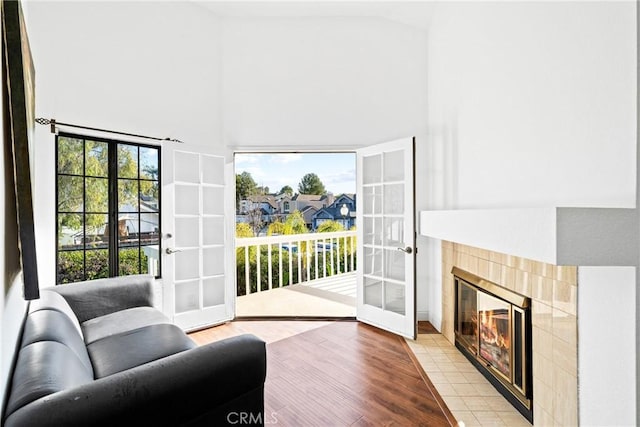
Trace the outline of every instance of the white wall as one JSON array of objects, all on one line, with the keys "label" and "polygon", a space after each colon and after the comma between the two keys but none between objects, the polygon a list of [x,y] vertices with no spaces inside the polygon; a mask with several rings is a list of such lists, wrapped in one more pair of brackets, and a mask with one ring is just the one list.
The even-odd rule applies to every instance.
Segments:
[{"label": "white wall", "polygon": [[[221,138],[220,88],[221,30],[218,19],[211,12],[192,3],[163,2],[29,2],[28,26],[36,70],[36,117],[54,118],[59,121],[161,137],[172,137],[186,141],[184,148],[188,149],[189,143],[222,145]],[[36,151],[36,179],[35,202],[37,235],[43,239],[37,243],[42,285],[55,284],[55,189],[54,138],[45,127],[38,127]]]},{"label": "white wall", "polygon": [[636,302],[636,273],[634,267],[580,267],[578,271],[579,279],[578,307],[579,395],[579,410],[580,424],[586,426],[629,426],[636,425]]},{"label": "white wall", "polygon": [[430,178],[440,193],[435,195],[434,207],[448,209],[466,208],[573,207],[635,207],[636,93],[636,41],[635,2],[443,2],[437,4],[429,33],[428,82],[429,134],[434,152]]}]

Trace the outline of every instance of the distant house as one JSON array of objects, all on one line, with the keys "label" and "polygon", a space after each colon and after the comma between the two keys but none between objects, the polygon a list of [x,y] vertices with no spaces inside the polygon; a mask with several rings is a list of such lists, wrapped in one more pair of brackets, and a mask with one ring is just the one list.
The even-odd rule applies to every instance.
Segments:
[{"label": "distant house", "polygon": [[356,213],[356,194],[343,194],[338,197],[328,206],[322,208],[312,215],[311,222],[311,227],[313,230],[317,230],[318,226],[324,222],[330,220],[332,220],[342,224],[346,230],[348,230],[355,225]]},{"label": "distant house", "polygon": [[274,220],[278,213],[278,204],[274,195],[254,195],[256,196],[251,196],[246,199],[240,201],[239,208],[236,217],[236,222],[249,222],[248,214],[256,209],[260,209],[261,213],[261,220],[265,223],[269,223]]},{"label": "distant house", "polygon": [[323,195],[295,194],[291,200],[292,204],[290,212],[297,210],[301,212],[308,206],[311,206],[318,210],[322,208],[330,206],[334,201],[334,196],[331,192]]},{"label": "distant house", "polygon": [[312,228],[313,230],[313,218],[314,216],[318,211],[319,210],[312,206],[307,206],[300,212],[303,216],[305,223],[306,227],[311,230]]}]

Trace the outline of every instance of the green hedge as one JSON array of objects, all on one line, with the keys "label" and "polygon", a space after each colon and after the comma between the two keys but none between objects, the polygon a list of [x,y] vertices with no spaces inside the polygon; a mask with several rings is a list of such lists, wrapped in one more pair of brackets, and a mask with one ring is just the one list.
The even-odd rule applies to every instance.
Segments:
[{"label": "green hedge", "polygon": [[[86,273],[84,267],[84,256],[83,251],[59,251],[58,254],[57,284],[71,283],[84,280],[90,280],[109,277],[109,259],[108,250],[102,249],[100,250],[86,250]],[[119,255],[119,275],[146,274],[148,269],[147,256],[141,250],[141,269],[139,269],[138,262],[138,248],[130,248],[126,249],[121,249]]]}]

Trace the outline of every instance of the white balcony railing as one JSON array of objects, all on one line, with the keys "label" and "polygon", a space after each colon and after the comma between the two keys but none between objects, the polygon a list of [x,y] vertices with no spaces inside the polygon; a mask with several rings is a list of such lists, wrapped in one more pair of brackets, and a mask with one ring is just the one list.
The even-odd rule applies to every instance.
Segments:
[{"label": "white balcony railing", "polygon": [[236,238],[237,292],[238,296],[289,285],[302,284],[308,281],[355,271],[356,265],[356,231],[342,231],[341,232],[313,233],[246,238]]}]

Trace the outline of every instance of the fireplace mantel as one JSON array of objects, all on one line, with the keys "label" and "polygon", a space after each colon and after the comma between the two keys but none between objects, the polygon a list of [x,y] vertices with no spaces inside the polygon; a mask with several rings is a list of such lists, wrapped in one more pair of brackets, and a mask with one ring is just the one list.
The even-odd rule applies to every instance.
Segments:
[{"label": "fireplace mantel", "polygon": [[557,265],[612,266],[635,265],[638,258],[638,215],[636,209],[600,208],[532,208],[528,209],[451,210],[421,211],[419,227],[421,235],[531,259]]}]

